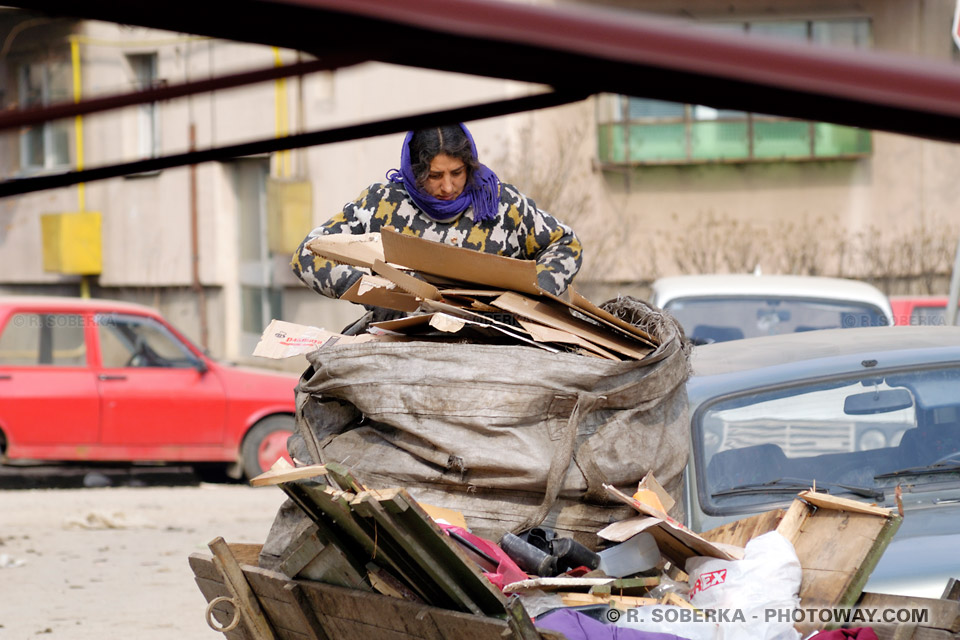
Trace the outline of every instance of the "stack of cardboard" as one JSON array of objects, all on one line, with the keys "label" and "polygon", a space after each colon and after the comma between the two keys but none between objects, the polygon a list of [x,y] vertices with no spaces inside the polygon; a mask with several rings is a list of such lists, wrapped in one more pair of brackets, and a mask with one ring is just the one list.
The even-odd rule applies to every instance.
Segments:
[{"label": "stack of cardboard", "polygon": [[[363,276],[340,298],[357,304],[388,309],[410,315],[389,321],[373,323],[363,336],[345,336],[277,323],[268,328],[256,355],[297,355],[290,349],[278,351],[278,346],[291,346],[291,333],[301,340],[309,333],[316,342],[304,342],[304,347],[320,348],[326,344],[384,339],[389,340],[415,339],[473,341],[503,344],[522,344],[554,352],[563,351],[612,360],[639,360],[659,346],[654,335],[598,307],[571,288],[562,299],[538,288],[536,262],[509,258],[450,246],[399,233],[388,227],[375,234],[320,236],[307,245],[317,256],[343,264],[369,269],[371,274]],[[277,333],[283,331],[283,345],[278,345]]]}]

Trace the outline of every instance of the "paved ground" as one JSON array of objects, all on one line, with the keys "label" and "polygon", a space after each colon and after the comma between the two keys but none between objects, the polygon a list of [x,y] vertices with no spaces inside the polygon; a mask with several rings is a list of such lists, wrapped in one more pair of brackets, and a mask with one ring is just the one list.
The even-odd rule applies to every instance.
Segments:
[{"label": "paved ground", "polygon": [[[198,484],[195,479],[179,483],[196,486],[136,486],[65,489],[9,489],[0,480],[0,640],[34,640],[47,637],[68,640],[215,640],[224,636],[208,628],[204,619],[205,602],[195,583],[186,558],[193,552],[208,553],[207,542],[220,535],[230,542],[263,543],[283,495],[275,486],[255,489],[241,484]],[[132,484],[150,484],[134,474]],[[121,484],[121,473],[112,479],[115,484]],[[87,481],[104,482],[94,475]]]}]

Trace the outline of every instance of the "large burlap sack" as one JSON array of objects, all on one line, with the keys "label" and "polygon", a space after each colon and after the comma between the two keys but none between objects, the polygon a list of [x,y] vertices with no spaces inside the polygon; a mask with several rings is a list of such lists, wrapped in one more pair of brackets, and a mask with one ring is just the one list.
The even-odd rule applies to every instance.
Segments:
[{"label": "large burlap sack", "polygon": [[420,501],[461,510],[476,533],[497,540],[503,532],[544,524],[572,534],[592,534],[608,522],[630,515],[629,508],[611,505],[601,484],[612,484],[632,493],[638,481],[649,471],[678,499],[689,446],[685,387],[689,369],[682,333],[672,319],[660,317],[656,325],[662,344],[643,360],[619,362],[522,346],[427,342],[375,342],[323,348],[306,356],[311,365],[297,387],[297,422],[312,458],[320,462],[341,462],[370,487],[405,486]]}]

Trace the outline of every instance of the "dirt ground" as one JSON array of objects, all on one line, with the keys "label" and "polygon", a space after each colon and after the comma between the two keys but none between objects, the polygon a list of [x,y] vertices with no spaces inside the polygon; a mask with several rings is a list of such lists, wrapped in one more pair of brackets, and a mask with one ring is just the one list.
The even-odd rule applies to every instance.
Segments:
[{"label": "dirt ground", "polygon": [[69,640],[213,640],[224,636],[210,629],[204,620],[205,601],[195,583],[187,559],[192,552],[210,553],[206,544],[219,535],[229,542],[263,543],[284,494],[277,487],[251,488],[246,486],[202,484],[195,487],[131,487],[90,489],[0,490],[0,640],[34,640],[48,637]]}]

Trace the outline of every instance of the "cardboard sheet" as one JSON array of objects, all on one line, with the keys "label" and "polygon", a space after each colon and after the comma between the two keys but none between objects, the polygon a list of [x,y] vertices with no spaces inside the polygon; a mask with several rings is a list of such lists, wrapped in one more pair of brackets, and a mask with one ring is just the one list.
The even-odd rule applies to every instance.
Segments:
[{"label": "cardboard sheet", "polygon": [[572,285],[568,289],[571,303],[577,308],[598,319],[623,330],[628,331],[652,346],[658,346],[658,341],[654,339],[651,335],[639,328],[617,317],[598,306],[577,292]]},{"label": "cardboard sheet", "polygon": [[363,334],[356,336],[347,336],[327,331],[321,328],[306,326],[274,319],[263,332],[261,338],[252,355],[269,358],[281,359],[309,353],[323,347],[339,344],[360,343],[378,339],[378,337],[370,334]]},{"label": "cardboard sheet", "polygon": [[373,262],[372,268],[377,274],[391,281],[403,290],[420,298],[434,300],[440,300],[441,296],[438,289],[434,286],[400,270],[393,266],[388,264],[378,259]]},{"label": "cardboard sheet", "polygon": [[[623,493],[611,485],[604,484],[603,486],[607,493],[619,501],[632,507],[642,514],[654,518],[656,522],[645,520],[636,523],[637,531],[647,530],[653,535],[662,554],[682,567],[687,559],[694,556],[706,556],[729,560],[738,559],[725,545],[722,547],[707,540],[664,513]],[[625,534],[621,530],[620,535]]]},{"label": "cardboard sheet", "polygon": [[522,260],[489,254],[430,241],[414,236],[399,233],[389,226],[380,231],[385,261],[419,271],[469,283],[473,283],[536,295],[540,293],[537,283],[536,262],[529,260]]},{"label": "cardboard sheet", "polygon": [[581,337],[604,348],[640,360],[653,350],[638,342],[611,333],[600,327],[570,315],[565,309],[532,299],[514,292],[508,292],[493,301],[493,305],[514,314]]},{"label": "cardboard sheet", "polygon": [[347,265],[371,268],[376,259],[383,259],[384,253],[380,233],[370,233],[366,234],[336,234],[320,236],[310,241],[306,246],[317,255]]},{"label": "cardboard sheet", "polygon": [[416,296],[402,290],[395,284],[389,280],[379,276],[365,275],[342,295],[340,299],[360,304],[385,308],[405,312],[412,312],[418,310],[419,302]]},{"label": "cardboard sheet", "polygon": [[521,319],[518,319],[519,324],[530,334],[533,339],[539,342],[551,342],[576,345],[592,353],[608,359],[618,361],[622,359],[617,356],[588,341],[581,337],[559,329],[555,329],[538,323]]}]

